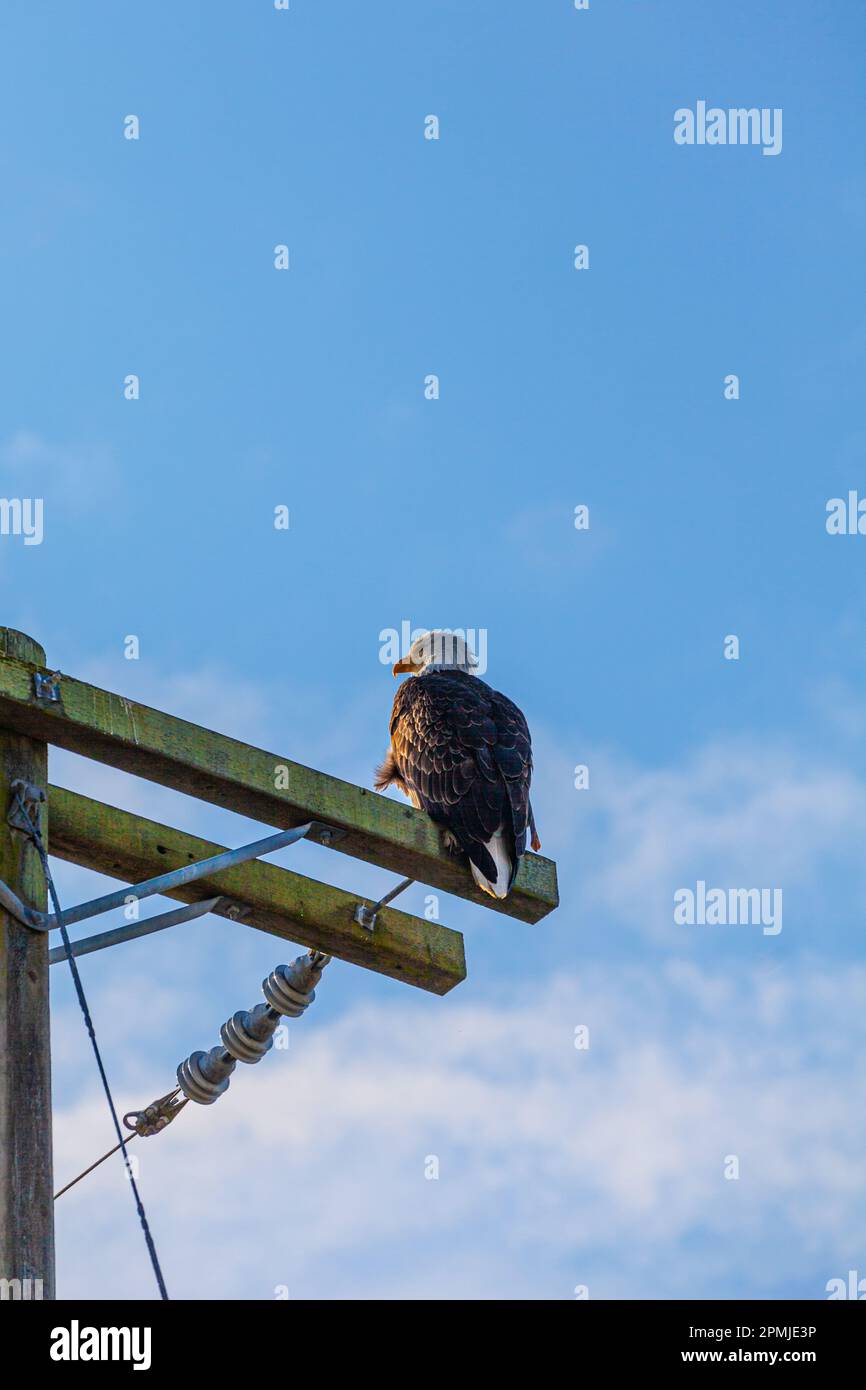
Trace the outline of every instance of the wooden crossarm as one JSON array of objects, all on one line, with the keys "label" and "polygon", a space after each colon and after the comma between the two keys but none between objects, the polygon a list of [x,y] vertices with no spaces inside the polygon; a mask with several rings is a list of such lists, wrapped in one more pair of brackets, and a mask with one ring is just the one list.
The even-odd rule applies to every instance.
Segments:
[{"label": "wooden crossarm", "polygon": [[315,819],[345,832],[333,848],[527,922],[535,922],[559,905],[555,863],[531,852],[524,856],[513,890],[505,900],[495,900],[477,889],[467,866],[444,851],[439,830],[425,814],[370,791],[64,675],[59,682],[59,702],[35,697],[33,674],[47,670],[0,653],[0,726],[62,747],[233,810],[258,821],[285,829]]},{"label": "wooden crossarm", "polygon": [[[254,860],[170,891],[167,895],[188,904],[220,894],[250,910],[241,923],[332,955],[439,995],[446,993],[466,977],[463,937],[461,933],[389,907],[380,908],[372,934],[352,920],[356,903],[371,900],[340,890],[263,860]],[[132,884],[220,853],[225,847],[52,785],[48,797],[48,843],[51,854]],[[215,911],[227,917],[228,905]]]}]

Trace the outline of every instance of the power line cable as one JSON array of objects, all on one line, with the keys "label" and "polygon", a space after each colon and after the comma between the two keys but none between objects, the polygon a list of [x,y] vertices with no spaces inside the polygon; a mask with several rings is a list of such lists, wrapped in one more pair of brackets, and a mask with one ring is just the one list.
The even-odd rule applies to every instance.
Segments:
[{"label": "power line cable", "polygon": [[76,992],[93,1049],[98,1069],[123,1157],[129,1181],[161,1299],[169,1299],[152,1235],[127,1151],[127,1141],[123,1134],[96,1036],[94,1026],[76,961],[71,950],[71,944],[64,922],[62,910],[48,861],[48,857],[39,827],[35,825],[28,810],[22,789],[18,786],[16,793],[23,821],[26,825],[39,855],[61,936],[66,952]]}]

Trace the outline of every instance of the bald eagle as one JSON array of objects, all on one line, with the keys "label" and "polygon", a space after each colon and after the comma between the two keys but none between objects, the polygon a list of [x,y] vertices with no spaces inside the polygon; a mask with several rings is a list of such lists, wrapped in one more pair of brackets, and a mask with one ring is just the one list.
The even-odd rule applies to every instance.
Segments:
[{"label": "bald eagle", "polygon": [[532,850],[540,850],[529,795],[532,767],[531,740],[524,714],[510,699],[494,690],[474,673],[478,662],[462,636],[434,630],[415,640],[407,656],[393,666],[393,675],[410,674],[413,678],[401,684],[393,704],[388,755],[376,773],[376,791],[395,785],[444,829],[447,847],[468,857],[472,875],[481,889],[497,899],[505,898],[513,885],[530,826]]}]

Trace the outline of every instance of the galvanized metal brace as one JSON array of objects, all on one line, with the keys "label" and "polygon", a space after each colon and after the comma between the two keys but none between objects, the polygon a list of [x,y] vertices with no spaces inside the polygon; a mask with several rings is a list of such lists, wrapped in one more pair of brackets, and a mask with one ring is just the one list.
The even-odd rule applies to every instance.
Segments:
[{"label": "galvanized metal brace", "polygon": [[[340,837],[339,831],[316,822],[309,822],[152,878],[134,886],[129,886],[63,911],[64,925],[77,923],[155,894],[162,894],[288,846],[309,835],[325,844]],[[150,934],[199,917],[226,903],[222,895],[156,915],[143,922],[137,922],[72,943],[70,954],[63,946],[48,953],[51,965],[67,958],[68,954],[78,956]],[[45,800],[44,789],[19,781],[13,784],[13,796],[7,819],[10,825],[26,834],[31,834],[27,818],[38,827],[40,806]],[[19,921],[33,930],[50,931],[60,925],[55,915],[38,911],[23,903],[9,886],[0,879],[0,906]],[[248,908],[231,903],[226,914],[236,919],[246,915]]]},{"label": "galvanized metal brace", "polygon": [[[95,952],[123,942],[140,938],[201,917],[215,910],[224,903],[224,899],[218,896],[156,915],[142,922],[135,923],[91,936],[70,943],[70,951],[63,945],[50,949],[48,959],[50,965],[62,962],[70,955],[77,957]],[[239,908],[232,916],[238,916],[245,910]]]},{"label": "galvanized metal brace", "polygon": [[[155,877],[132,887],[127,887],[75,907],[63,910],[64,923],[68,926],[124,905],[132,898],[138,900],[156,894],[161,894],[283,848],[305,837],[310,829],[312,822],[302,826],[285,830],[247,845],[233,849]],[[55,917],[49,916],[46,926],[50,929],[58,925]]]}]

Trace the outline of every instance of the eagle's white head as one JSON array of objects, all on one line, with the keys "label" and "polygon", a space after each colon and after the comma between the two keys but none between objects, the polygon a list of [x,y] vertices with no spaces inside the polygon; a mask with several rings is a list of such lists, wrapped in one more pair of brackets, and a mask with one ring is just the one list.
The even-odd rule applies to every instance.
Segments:
[{"label": "eagle's white head", "polygon": [[475,674],[474,668],[478,666],[477,658],[462,635],[445,630],[434,630],[423,634],[413,642],[407,655],[392,666],[394,676],[401,674],[423,675],[435,671],[460,671],[470,674]]}]

